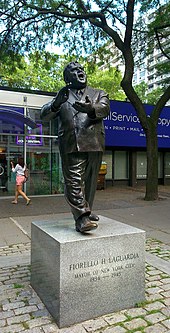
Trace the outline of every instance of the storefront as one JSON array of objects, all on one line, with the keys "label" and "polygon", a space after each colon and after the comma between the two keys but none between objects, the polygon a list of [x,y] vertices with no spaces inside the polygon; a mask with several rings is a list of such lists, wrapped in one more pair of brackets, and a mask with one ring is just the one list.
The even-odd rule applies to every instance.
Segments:
[{"label": "storefront", "polygon": [[[25,189],[28,195],[45,195],[63,193],[63,180],[61,166],[61,161],[58,147],[57,126],[56,120],[50,123],[42,123],[40,116],[40,110],[43,105],[52,99],[54,94],[42,93],[31,93],[6,90],[3,87],[0,91],[0,178],[0,197],[14,195],[15,179],[15,175],[11,172],[10,161],[17,162],[17,157],[23,155],[29,168],[30,174],[29,180],[25,185]],[[146,147],[145,136],[141,127],[135,111],[130,103],[124,102],[111,101],[111,111],[109,116],[104,120],[106,136],[106,148],[103,157],[103,162],[107,165],[106,186],[122,185],[131,186],[136,186],[144,183],[146,179],[146,169],[147,165],[146,156]],[[170,131],[169,127],[170,121],[170,107],[165,107],[160,117],[158,128],[159,158],[158,164],[159,170],[159,183],[164,184],[170,184]],[[148,106],[147,112],[151,111],[152,106]]]},{"label": "storefront", "polygon": [[[55,124],[52,125],[48,123],[42,124],[40,117],[40,110],[41,106],[51,100],[53,96],[47,95],[33,94],[18,92],[1,90],[0,93],[0,173],[0,196],[14,195],[15,179],[15,174],[11,172],[10,161],[14,161],[16,164],[18,156],[23,156],[29,169],[30,175],[29,179],[24,186],[28,195],[45,195],[61,193],[63,192],[63,183],[61,167],[61,163],[58,146],[57,136],[55,132]],[[32,123],[28,123],[30,118],[36,123],[36,127],[32,129]],[[15,119],[15,112],[19,113],[21,119]],[[10,111],[14,112],[7,116]]]},{"label": "storefront", "polygon": [[[107,184],[118,185],[136,186],[145,184],[147,175],[146,139],[144,132],[140,124],[140,122],[134,109],[131,103],[118,101],[111,101],[111,111],[109,116],[104,120],[105,124],[105,128],[106,138],[105,142],[106,146],[106,150],[103,158],[107,164],[107,174],[106,176]],[[157,130],[158,144],[158,178],[159,184],[166,185],[170,184],[170,107],[164,107],[159,118]],[[149,117],[154,106],[145,104],[145,109],[146,113]]]}]

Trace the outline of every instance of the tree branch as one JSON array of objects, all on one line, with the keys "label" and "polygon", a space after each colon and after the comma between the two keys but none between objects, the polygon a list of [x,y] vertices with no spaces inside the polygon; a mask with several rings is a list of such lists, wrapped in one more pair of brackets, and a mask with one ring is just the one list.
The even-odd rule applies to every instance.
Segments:
[{"label": "tree branch", "polygon": [[[100,12],[90,12],[89,14],[84,4],[81,0],[79,2],[84,12],[83,14],[78,14],[69,7],[61,3],[55,10],[42,8],[33,5],[27,4],[28,3],[24,0],[22,0],[22,3],[29,8],[36,10],[39,15],[43,15],[52,14],[59,18],[62,17],[64,17],[74,19],[78,19],[82,20],[84,19],[86,20],[92,18],[98,18],[102,20],[103,20],[103,14]],[[58,10],[62,7],[68,10],[66,11],[73,12],[71,13],[62,12]]]},{"label": "tree branch", "polygon": [[134,6],[135,0],[128,0],[127,7],[127,11],[126,9],[127,15],[127,19],[126,26],[125,37],[124,41],[125,43],[125,47],[130,47],[132,38],[133,25],[134,13]]}]

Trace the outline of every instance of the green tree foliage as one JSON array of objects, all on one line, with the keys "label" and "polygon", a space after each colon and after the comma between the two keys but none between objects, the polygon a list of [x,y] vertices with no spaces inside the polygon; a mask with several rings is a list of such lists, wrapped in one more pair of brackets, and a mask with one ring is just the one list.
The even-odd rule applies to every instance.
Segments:
[{"label": "green tree foliage", "polygon": [[134,87],[135,90],[139,97],[143,103],[147,103],[149,104],[156,105],[156,104],[160,98],[163,93],[163,89],[162,88],[158,88],[151,91],[153,92],[148,92],[148,87],[147,85],[144,81]]},{"label": "green tree foliage", "polygon": [[30,54],[26,57],[20,57],[19,61],[19,65],[17,61],[11,63],[5,60],[0,64],[0,71],[1,75],[0,80],[0,84],[4,86],[37,90],[54,91],[60,89],[63,83],[61,64],[64,63],[64,59],[60,58],[58,55],[52,54],[48,52],[43,51],[43,52],[36,51],[36,52]]},{"label": "green tree foliage", "polygon": [[[32,53],[25,58],[20,56],[19,60],[19,64],[17,61],[13,62],[5,61],[1,62],[0,67],[1,76],[0,79],[0,85],[15,88],[22,88],[26,89],[47,91],[51,92],[55,92],[65,85],[63,78],[63,67],[73,58],[66,56],[61,56],[47,52],[43,51],[37,51]],[[108,70],[100,70],[96,64],[95,67],[91,61],[87,64],[85,59],[81,58],[82,59],[78,59],[85,67],[87,73],[88,79],[88,84],[96,88],[103,89],[109,94],[110,99],[125,100],[125,94],[121,88],[120,84],[122,77],[120,71],[116,68],[111,68]]]},{"label": "green tree foliage", "polygon": [[96,68],[94,72],[89,75],[87,71],[88,81],[89,85],[90,85],[95,88],[98,88],[104,90],[109,94],[109,98],[115,100],[125,100],[125,94],[122,89],[120,85],[120,84],[122,77],[121,73],[120,72],[117,68],[111,68],[107,70],[99,70],[96,65]]},{"label": "green tree foliage", "polygon": [[[4,0],[0,2],[1,9],[0,14],[1,33],[0,34],[0,51],[13,52],[14,54],[27,52],[31,49],[44,49],[49,42],[53,42],[59,45],[64,44],[65,50],[70,49],[70,54],[83,56],[83,47],[87,55],[94,52],[101,46],[109,40],[114,42],[115,45],[121,53],[124,60],[125,69],[121,85],[127,97],[134,107],[136,111],[146,136],[147,150],[147,174],[146,193],[145,198],[148,200],[153,200],[158,198],[158,158],[157,135],[157,125],[162,109],[170,97],[170,86],[168,86],[154,107],[150,116],[148,118],[141,100],[133,88],[132,81],[134,70],[134,53],[132,47],[132,38],[134,35],[134,19],[139,3],[143,12],[148,13],[148,10],[157,11],[161,10],[160,0],[96,0],[92,1],[86,0],[77,0],[73,1],[69,0],[62,1],[54,0]],[[138,38],[140,36],[141,30],[136,30]],[[169,3],[169,0],[164,0],[164,3]]]}]

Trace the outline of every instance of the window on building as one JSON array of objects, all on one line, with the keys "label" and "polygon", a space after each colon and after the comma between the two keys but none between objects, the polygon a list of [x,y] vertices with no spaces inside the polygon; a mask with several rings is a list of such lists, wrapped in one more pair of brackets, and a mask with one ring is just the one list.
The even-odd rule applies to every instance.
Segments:
[{"label": "window on building", "polygon": [[166,152],[165,155],[165,176],[166,178],[170,178],[170,152]]},{"label": "window on building", "polygon": [[137,152],[137,179],[146,179],[147,173],[147,161],[146,152]]},{"label": "window on building", "polygon": [[129,157],[128,152],[124,151],[115,151],[114,156],[114,179],[116,180],[120,180],[129,179]]},{"label": "window on building", "polygon": [[107,173],[105,177],[107,179],[111,179],[113,178],[112,173],[112,164],[113,166],[112,157],[112,151],[105,151],[104,155],[103,153],[103,157],[102,161],[105,162],[106,162],[107,166]]}]

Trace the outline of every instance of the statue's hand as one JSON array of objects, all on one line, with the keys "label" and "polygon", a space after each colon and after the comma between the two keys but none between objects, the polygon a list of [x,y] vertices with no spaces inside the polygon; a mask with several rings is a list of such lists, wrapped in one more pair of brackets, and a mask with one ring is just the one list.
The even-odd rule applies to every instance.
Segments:
[{"label": "statue's hand", "polygon": [[79,112],[86,113],[91,117],[93,118],[95,115],[94,108],[92,103],[88,95],[85,97],[85,101],[76,101],[73,105],[74,108]]},{"label": "statue's hand", "polygon": [[53,103],[53,105],[54,109],[58,109],[60,106],[62,104],[67,101],[67,100],[69,96],[69,86],[66,86],[64,87],[60,90],[59,91]]}]

